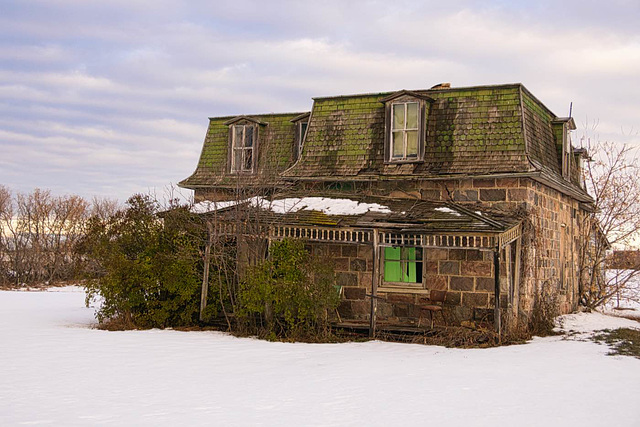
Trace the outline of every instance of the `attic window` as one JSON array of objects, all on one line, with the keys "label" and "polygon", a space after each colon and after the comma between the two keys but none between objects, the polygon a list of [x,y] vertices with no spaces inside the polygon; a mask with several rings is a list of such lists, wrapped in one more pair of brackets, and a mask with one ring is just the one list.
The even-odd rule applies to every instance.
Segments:
[{"label": "attic window", "polygon": [[573,161],[572,156],[573,148],[571,142],[571,131],[576,129],[574,120],[570,117],[557,117],[551,122],[553,127],[558,151],[558,159],[560,163],[562,175],[566,180],[571,180],[572,176]]},{"label": "attic window", "polygon": [[302,154],[303,145],[308,126],[310,116],[310,112],[306,112],[299,115],[290,120],[295,125],[295,141],[293,147],[293,157],[294,161],[299,160]]},{"label": "attic window", "polygon": [[425,148],[426,120],[433,99],[423,94],[409,91],[402,90],[379,100],[385,104],[385,163],[410,163],[423,161]]},{"label": "attic window", "polygon": [[418,155],[419,112],[419,102],[408,102],[406,103],[396,103],[392,104],[392,113],[390,143],[390,161],[417,159]]},{"label": "attic window", "polygon": [[255,155],[254,156],[255,140],[256,133],[254,125],[248,125],[235,125],[231,126],[231,145],[232,149],[231,164],[231,172],[248,172],[250,173],[254,171]]},{"label": "attic window", "polygon": [[294,159],[298,159],[301,158],[304,139],[308,126],[308,121],[299,121],[296,125],[296,143],[294,147]]}]

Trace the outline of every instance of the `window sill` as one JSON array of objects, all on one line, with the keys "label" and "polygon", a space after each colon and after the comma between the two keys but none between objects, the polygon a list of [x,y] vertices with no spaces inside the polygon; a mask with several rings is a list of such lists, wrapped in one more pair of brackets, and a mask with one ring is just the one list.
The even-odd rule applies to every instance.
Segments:
[{"label": "window sill", "polygon": [[404,160],[385,160],[384,164],[386,165],[403,164],[424,163],[424,159],[408,159]]},{"label": "window sill", "polygon": [[377,288],[377,292],[384,293],[400,293],[423,294],[429,294],[431,290],[420,287],[398,287],[382,286]]}]

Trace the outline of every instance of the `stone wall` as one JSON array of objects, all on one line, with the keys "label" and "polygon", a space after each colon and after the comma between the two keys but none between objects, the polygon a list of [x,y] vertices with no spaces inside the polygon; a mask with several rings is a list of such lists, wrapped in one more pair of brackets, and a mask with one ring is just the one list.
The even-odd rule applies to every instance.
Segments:
[{"label": "stone wall", "polygon": [[342,287],[342,299],[338,310],[343,320],[361,320],[368,319],[370,311],[370,301],[365,294],[370,294],[373,274],[373,251],[371,245],[342,244],[319,243],[315,242],[307,244],[312,253],[324,259],[332,265],[336,274],[337,284]]},{"label": "stone wall", "polygon": [[[527,231],[532,235],[523,237],[529,244],[523,245],[523,279],[518,290],[518,297],[522,303],[518,308],[526,313],[532,311],[535,294],[543,288],[548,289],[557,297],[561,312],[566,313],[576,309],[578,301],[578,259],[580,240],[583,234],[580,228],[585,212],[579,207],[579,202],[545,185],[530,178],[500,178],[476,179],[466,179],[405,182],[389,193],[396,197],[419,193],[422,200],[441,201],[452,201],[462,204],[469,204],[498,210],[508,213],[521,215],[527,211],[528,226]],[[389,188],[379,187],[376,194],[380,194]]]},{"label": "stone wall", "polygon": [[[383,299],[378,304],[378,318],[398,322],[414,322],[421,314],[420,306],[430,304],[430,290],[446,291],[445,308],[445,316],[448,324],[458,324],[463,321],[493,321],[494,291],[495,284],[492,252],[466,249],[425,249],[425,264],[423,277],[426,290],[422,292],[418,290],[413,293],[387,292],[382,282],[377,292]],[[506,308],[508,291],[506,275],[501,279],[501,302]],[[504,265],[500,268],[504,271]]]},{"label": "stone wall", "polygon": [[[531,182],[529,190],[532,225],[537,236],[536,243],[530,246],[529,262],[533,263],[532,280],[527,281],[528,288],[525,293],[529,296],[535,293],[535,288],[540,289],[545,287],[556,291],[562,313],[576,310],[578,302],[579,251],[582,233],[581,227],[583,217],[586,213],[580,209],[578,202],[548,187],[536,182]],[[532,302],[533,298],[528,298],[527,302]]]},{"label": "stone wall", "polygon": [[[458,324],[462,321],[493,321],[494,289],[493,252],[463,249],[425,249],[423,275],[425,288],[401,292],[395,288],[392,293],[379,282],[377,318],[381,321],[387,321],[398,323],[415,324],[421,315],[420,307],[430,304],[430,290],[446,290],[445,315],[448,324]],[[342,286],[343,295],[338,311],[343,320],[368,320],[370,312],[370,300],[366,295],[371,293],[373,273],[373,253],[371,245],[311,243],[307,246],[313,253],[324,258],[333,265],[337,278],[337,284]],[[503,307],[507,306],[508,284],[504,273],[501,282],[501,296]],[[505,272],[504,262],[501,268]]]}]

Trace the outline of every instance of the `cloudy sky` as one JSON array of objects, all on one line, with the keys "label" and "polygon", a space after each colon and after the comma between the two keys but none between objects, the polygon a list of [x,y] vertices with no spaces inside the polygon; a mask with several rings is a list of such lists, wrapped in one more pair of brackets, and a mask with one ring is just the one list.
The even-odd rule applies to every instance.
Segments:
[{"label": "cloudy sky", "polygon": [[98,195],[124,200],[135,192],[163,192],[164,187],[187,177],[195,167],[210,116],[310,110],[312,96],[427,88],[444,81],[459,86],[521,82],[559,116],[568,115],[571,101],[579,135],[587,132],[591,137],[640,145],[640,1],[421,1],[295,1],[41,0],[1,0],[0,5],[0,183],[20,192],[38,187],[49,188],[56,194]]}]

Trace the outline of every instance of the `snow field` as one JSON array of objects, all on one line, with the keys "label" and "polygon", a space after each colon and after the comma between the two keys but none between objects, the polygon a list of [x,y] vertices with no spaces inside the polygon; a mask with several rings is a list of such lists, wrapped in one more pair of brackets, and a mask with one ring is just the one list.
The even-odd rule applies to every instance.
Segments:
[{"label": "snow field", "polygon": [[[214,332],[142,331],[110,332],[91,329],[94,309],[84,307],[84,292],[74,289],[60,292],[0,292],[0,426],[31,425],[107,425],[168,426],[179,425],[356,426],[431,425],[458,426],[639,426],[640,359],[606,355],[608,347],[588,341],[558,337],[538,338],[525,345],[471,350],[380,342],[333,344],[271,343],[252,339],[241,339]],[[640,325],[636,322],[594,314],[568,315],[563,327],[586,334],[593,329]]]}]

